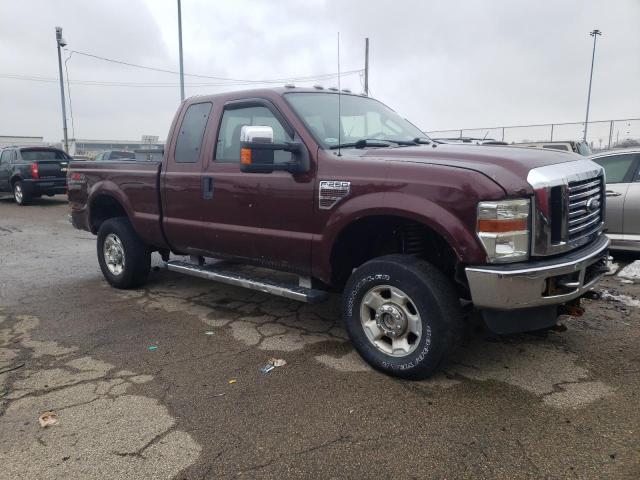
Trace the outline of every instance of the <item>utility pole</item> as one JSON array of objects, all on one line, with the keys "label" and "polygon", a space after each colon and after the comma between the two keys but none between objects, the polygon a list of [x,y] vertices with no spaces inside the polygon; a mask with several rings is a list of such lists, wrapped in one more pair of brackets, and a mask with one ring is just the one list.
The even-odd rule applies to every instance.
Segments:
[{"label": "utility pole", "polygon": [[592,81],[594,63],[595,55],[596,42],[597,36],[602,35],[601,30],[595,29],[589,33],[593,38],[593,46],[591,67],[590,74],[587,103],[585,124],[584,127],[584,135],[583,139],[586,144],[587,141],[587,133],[589,114],[590,101]]},{"label": "utility pole", "polygon": [[369,78],[369,37],[365,38],[365,59],[364,82],[364,92],[367,97],[369,94],[368,78]]},{"label": "utility pole", "polygon": [[181,101],[184,101],[185,97],[184,82],[183,59],[182,33],[181,8],[181,0],[177,0],[178,12],[178,21],[179,43],[179,53],[180,75],[180,83],[181,97]]},{"label": "utility pole", "polygon": [[62,117],[63,123],[64,145],[65,152],[69,153],[68,152],[68,136],[67,131],[66,110],[64,90],[63,81],[62,64],[61,55],[61,48],[67,45],[65,41],[62,36],[62,27],[55,27],[58,59],[59,67],[60,95],[61,94]]}]

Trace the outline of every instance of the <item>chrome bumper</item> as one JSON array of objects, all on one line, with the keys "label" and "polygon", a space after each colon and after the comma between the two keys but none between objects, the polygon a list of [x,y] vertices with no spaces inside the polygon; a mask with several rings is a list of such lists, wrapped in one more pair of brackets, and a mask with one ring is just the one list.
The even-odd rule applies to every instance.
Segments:
[{"label": "chrome bumper", "polygon": [[609,239],[603,234],[586,247],[554,259],[515,264],[495,266],[467,267],[466,273],[473,303],[476,307],[500,310],[509,310],[562,304],[581,296],[601,278],[608,255]]}]

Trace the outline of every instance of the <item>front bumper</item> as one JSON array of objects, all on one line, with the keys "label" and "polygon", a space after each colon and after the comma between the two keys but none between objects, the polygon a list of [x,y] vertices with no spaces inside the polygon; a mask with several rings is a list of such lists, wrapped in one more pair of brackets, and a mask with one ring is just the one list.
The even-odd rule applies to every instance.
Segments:
[{"label": "front bumper", "polygon": [[589,245],[581,249],[554,259],[495,266],[466,267],[466,273],[473,303],[478,309],[512,310],[563,304],[581,296],[595,284],[604,273],[608,256],[609,239],[605,235],[601,235]]}]

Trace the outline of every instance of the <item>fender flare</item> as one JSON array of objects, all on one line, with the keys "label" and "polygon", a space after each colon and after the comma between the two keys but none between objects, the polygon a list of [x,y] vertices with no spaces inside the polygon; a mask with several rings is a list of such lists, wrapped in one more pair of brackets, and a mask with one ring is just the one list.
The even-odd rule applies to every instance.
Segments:
[{"label": "fender flare", "polygon": [[118,186],[116,183],[108,180],[103,180],[92,186],[88,196],[86,204],[88,207],[88,217],[89,225],[93,233],[95,234],[93,227],[93,212],[92,214],[93,205],[97,198],[104,196],[112,198],[115,201],[123,208],[129,220],[134,224],[133,219],[134,219],[132,206],[124,193]]}]

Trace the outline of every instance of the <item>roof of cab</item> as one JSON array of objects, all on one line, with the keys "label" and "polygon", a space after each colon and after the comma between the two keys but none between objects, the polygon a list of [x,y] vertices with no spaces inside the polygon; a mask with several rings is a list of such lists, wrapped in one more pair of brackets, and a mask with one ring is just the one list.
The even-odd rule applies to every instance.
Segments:
[{"label": "roof of cab", "polygon": [[329,88],[284,86],[282,87],[277,87],[254,89],[237,90],[215,94],[203,95],[198,95],[187,98],[185,102],[189,104],[212,100],[235,100],[245,98],[266,97],[281,96],[285,94],[294,92],[299,93],[322,93],[347,95],[358,96],[365,96],[365,95],[342,90],[340,93],[337,89]]}]

